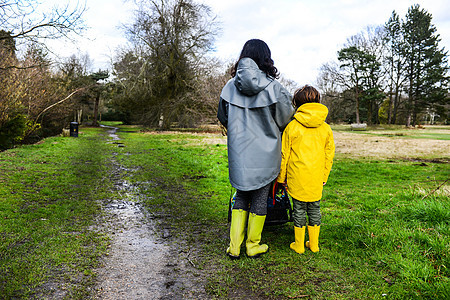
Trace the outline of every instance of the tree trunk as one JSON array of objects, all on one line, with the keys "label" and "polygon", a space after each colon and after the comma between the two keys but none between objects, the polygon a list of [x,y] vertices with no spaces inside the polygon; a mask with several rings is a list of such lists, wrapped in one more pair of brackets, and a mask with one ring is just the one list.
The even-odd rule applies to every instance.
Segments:
[{"label": "tree trunk", "polygon": [[410,61],[409,80],[408,99],[407,108],[407,112],[406,127],[410,127],[411,126],[411,122],[413,106],[413,102],[414,94],[413,96],[414,72],[414,67],[413,63],[414,63],[410,57]]},{"label": "tree trunk", "polygon": [[406,127],[410,127],[411,125],[413,112],[412,109],[413,105],[413,101],[410,97],[408,100],[407,107],[407,114],[406,123]]},{"label": "tree trunk", "polygon": [[372,101],[368,100],[367,101],[367,123],[368,125],[372,125],[373,124],[372,120],[373,116],[373,105]]},{"label": "tree trunk", "polygon": [[[412,115],[412,125],[414,128],[417,124],[417,114],[416,109],[414,109]],[[414,104],[414,106],[415,108],[417,104]]]},{"label": "tree trunk", "polygon": [[356,85],[356,94],[355,92],[356,100],[356,123],[359,124],[360,124],[360,113],[359,115],[360,108],[359,97],[359,93],[358,82]]},{"label": "tree trunk", "polygon": [[390,76],[389,93],[388,112],[388,124],[392,124],[392,115],[393,111],[392,110],[393,98],[393,94],[394,76],[394,61],[393,57],[392,57],[390,65]]},{"label": "tree trunk", "polygon": [[158,124],[159,129],[161,130],[163,129],[164,121],[164,117],[162,113],[161,111],[159,119]]},{"label": "tree trunk", "polygon": [[388,109],[388,119],[387,123],[390,124],[392,124],[392,118],[393,110],[392,106],[393,102],[393,94],[392,87],[391,87],[389,92]]},{"label": "tree trunk", "polygon": [[396,124],[397,112],[398,112],[399,96],[398,88],[396,88],[396,90],[393,100],[394,98],[393,107],[393,111],[392,120],[391,124]]},{"label": "tree trunk", "polygon": [[82,109],[81,109],[77,110],[76,122],[77,121],[80,125],[82,121]]},{"label": "tree trunk", "polygon": [[98,121],[98,110],[100,97],[100,93],[97,93],[94,105],[94,117],[93,126],[99,126]]},{"label": "tree trunk", "polygon": [[380,107],[381,106],[376,103],[374,103],[374,112],[373,114],[374,122],[372,123],[376,124],[380,124],[379,113]]}]

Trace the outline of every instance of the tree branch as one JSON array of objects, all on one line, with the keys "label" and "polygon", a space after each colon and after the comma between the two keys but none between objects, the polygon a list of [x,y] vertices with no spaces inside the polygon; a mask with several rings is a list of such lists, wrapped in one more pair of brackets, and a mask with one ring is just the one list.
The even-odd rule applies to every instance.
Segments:
[{"label": "tree branch", "polygon": [[65,98],[49,106],[42,111],[38,114],[34,121],[36,123],[41,115],[53,107],[64,102],[65,101],[69,99],[74,95],[77,94],[77,93],[89,88],[90,87],[81,87],[83,88],[79,88],[74,91]]},{"label": "tree branch", "polygon": [[446,183],[450,180],[450,179],[448,179],[446,180],[435,189],[428,193],[427,195],[423,196],[421,200],[423,200],[429,196],[433,194],[438,190]]}]

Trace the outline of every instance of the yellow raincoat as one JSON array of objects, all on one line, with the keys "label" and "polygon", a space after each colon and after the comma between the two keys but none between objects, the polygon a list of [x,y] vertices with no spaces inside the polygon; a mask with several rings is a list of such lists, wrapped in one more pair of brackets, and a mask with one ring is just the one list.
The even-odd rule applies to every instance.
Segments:
[{"label": "yellow raincoat", "polygon": [[332,130],[329,125],[325,122],[328,112],[327,106],[317,103],[307,103],[300,106],[294,116],[294,120],[291,121],[283,132],[282,141],[282,159],[280,173],[276,181],[283,183],[287,180],[287,188],[289,193],[294,199],[305,202],[312,202],[320,200],[322,197],[323,184],[327,182],[333,161],[335,151],[335,147]]}]

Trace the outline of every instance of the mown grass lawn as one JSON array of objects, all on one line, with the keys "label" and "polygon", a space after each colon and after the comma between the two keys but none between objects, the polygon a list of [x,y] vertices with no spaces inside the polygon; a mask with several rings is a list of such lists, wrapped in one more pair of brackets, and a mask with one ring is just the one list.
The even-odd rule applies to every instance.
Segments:
[{"label": "mown grass lawn", "polygon": [[440,189],[433,191],[450,177],[450,169],[447,163],[419,162],[395,159],[353,158],[338,154],[322,201],[323,223],[320,239],[321,252],[315,254],[308,252],[300,256],[289,249],[289,244],[294,240],[292,224],[264,228],[263,240],[269,244],[270,252],[258,260],[243,258],[237,262],[228,260],[224,253],[228,242],[228,228],[226,222],[227,202],[230,192],[227,169],[226,145],[212,141],[205,135],[121,133],[127,142],[127,155],[122,157],[124,165],[141,167],[130,180],[138,182],[147,181],[152,178],[154,184],[147,189],[143,185],[143,191],[154,197],[148,204],[150,208],[166,207],[175,213],[176,217],[171,222],[180,239],[186,239],[204,249],[204,255],[197,263],[207,269],[212,266],[213,274],[209,279],[208,290],[218,298],[227,298],[235,295],[235,291],[259,297],[278,299],[305,298],[322,299],[422,299],[446,299],[450,297],[449,264],[450,241],[449,234],[450,211],[448,193],[448,183]]},{"label": "mown grass lawn", "polygon": [[[52,285],[63,285],[70,291],[64,294],[69,298],[82,299],[90,296],[98,260],[106,251],[107,237],[96,231],[92,225],[102,213],[98,202],[112,196],[108,177],[110,152],[116,152],[115,158],[130,171],[126,179],[140,187],[150,213],[165,211],[169,217],[161,221],[172,227],[172,233],[193,252],[192,263],[205,271],[207,290],[215,298],[304,299],[450,299],[450,293],[450,225],[449,184],[450,172],[448,156],[417,159],[364,157],[338,153],[322,201],[322,225],[320,239],[320,252],[299,255],[288,248],[293,239],[293,224],[265,227],[262,238],[270,247],[269,254],[255,260],[244,257],[237,261],[230,261],[225,255],[228,239],[227,209],[230,190],[228,179],[226,145],[220,136],[205,134],[143,132],[139,127],[120,126],[119,134],[125,147],[117,148],[105,143],[102,129],[81,128],[80,138],[50,138],[37,145],[25,146],[0,153],[0,298],[22,298],[43,296]],[[396,135],[393,130],[392,140],[395,148]]]},{"label": "mown grass lawn", "polygon": [[101,212],[98,200],[108,196],[109,190],[107,177],[108,171],[108,163],[107,158],[112,148],[103,141],[99,134],[104,132],[100,129],[83,129],[82,138],[67,138],[59,137],[49,138],[35,145],[23,146],[0,153],[0,299],[20,299],[25,298],[45,299],[50,295],[59,298],[64,297],[82,299],[90,294],[89,290],[96,281],[92,270],[97,266],[98,259],[106,252],[107,237],[91,227]]}]

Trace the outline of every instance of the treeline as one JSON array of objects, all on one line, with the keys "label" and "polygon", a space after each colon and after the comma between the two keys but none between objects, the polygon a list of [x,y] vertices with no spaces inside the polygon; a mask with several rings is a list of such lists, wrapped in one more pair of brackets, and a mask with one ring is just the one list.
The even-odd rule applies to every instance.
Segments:
[{"label": "treeline", "polygon": [[349,38],[343,48],[338,51],[337,60],[323,65],[317,82],[324,93],[324,102],[330,108],[329,121],[337,123],[342,122],[354,123],[367,122],[367,124],[403,124],[409,127],[426,123],[431,124],[438,122],[449,124],[449,81],[448,52],[439,46],[440,38],[436,28],[432,23],[432,15],[418,5],[414,5],[409,8],[405,18],[401,19],[395,11],[383,26],[369,28],[365,31]]},{"label": "treeline", "polygon": [[40,2],[32,0],[17,0],[13,1],[0,0],[0,151],[9,148],[20,142],[33,142],[45,136],[59,134],[64,127],[70,122],[85,103],[89,102],[92,97],[94,81],[87,76],[88,70],[88,57],[78,58],[74,56],[58,63],[49,58],[46,41],[53,39],[69,38],[71,34],[82,31],[84,27],[82,18],[84,7],[76,7],[71,9],[67,6],[58,7],[49,12],[39,12]]},{"label": "treeline", "polygon": [[191,127],[203,122],[214,122],[216,113],[219,93],[228,78],[216,59],[208,55],[213,48],[214,40],[219,27],[209,7],[190,0],[169,0],[151,1],[141,0],[137,1],[138,7],[134,23],[125,29],[130,42],[130,46],[122,49],[116,58],[113,67],[116,90],[110,102],[110,108],[122,120],[128,123],[138,123],[157,128],[166,129],[172,126]]},{"label": "treeline", "polygon": [[[129,43],[116,51],[110,70],[92,71],[92,63],[87,55],[76,55],[57,61],[49,58],[46,43],[49,39],[69,38],[74,34],[82,34],[84,27],[82,18],[85,7],[70,8],[66,6],[55,8],[50,12],[38,13],[39,2],[35,0],[0,0],[0,130],[0,150],[12,147],[16,143],[35,140],[45,136],[57,134],[72,121],[96,126],[100,120],[120,120],[128,124],[139,123],[153,128],[192,127],[204,123],[215,123],[218,98],[221,89],[229,78],[231,62],[221,62],[212,56],[215,38],[221,29],[209,7],[191,0],[135,0],[137,8],[133,23],[125,28]],[[337,55],[337,60],[323,65],[317,84],[324,95],[323,100],[330,110],[328,122],[358,122],[414,125],[423,123],[448,122],[448,71],[447,52],[439,46],[440,40],[430,14],[416,5],[410,8],[403,20],[394,12],[389,20],[382,26],[371,28],[350,38]],[[292,80],[282,79],[289,89],[296,85]]]},{"label": "treeline", "polygon": [[[46,50],[34,44],[29,46],[24,55],[19,60],[16,55],[14,40],[10,37],[10,33],[0,30],[0,53],[2,60],[0,64],[0,115],[0,150],[4,150],[22,142],[27,143],[36,141],[44,137],[58,134],[72,121],[81,121],[83,111],[95,112],[98,106],[100,94],[104,87],[97,83],[99,79],[104,79],[108,77],[108,73],[104,71],[89,73],[85,63],[89,63],[89,56],[72,56],[55,65],[48,57]],[[91,123],[95,125],[96,119],[91,116],[86,117],[92,119]],[[9,47],[3,47],[6,43]]]},{"label": "treeline", "polygon": [[73,34],[81,34],[84,28],[82,17],[85,7],[56,7],[52,11],[39,14],[39,2],[35,0],[0,0],[0,95],[0,150],[9,148],[18,143],[34,141],[45,136],[58,134],[72,121],[97,126],[99,120],[120,120],[126,123],[137,123],[164,129],[174,126],[191,127],[204,122],[215,122],[218,94],[229,77],[218,60],[208,55],[213,48],[215,37],[219,29],[218,24],[209,7],[190,0],[161,0],[157,1],[135,0],[137,8],[134,23],[125,28],[130,45],[117,50],[110,71],[102,70],[92,73],[90,56],[79,54],[57,61],[51,59],[45,42],[50,39],[70,38]]}]

